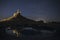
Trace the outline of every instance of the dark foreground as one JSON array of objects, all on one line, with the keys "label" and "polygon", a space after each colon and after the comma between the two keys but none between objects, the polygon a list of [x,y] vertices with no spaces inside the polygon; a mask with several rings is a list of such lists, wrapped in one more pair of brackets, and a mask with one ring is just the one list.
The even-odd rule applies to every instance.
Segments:
[{"label": "dark foreground", "polygon": [[54,32],[42,32],[38,33],[34,33],[34,36],[31,32],[31,34],[25,34],[27,33],[23,34],[25,33],[22,34],[21,32],[21,35],[19,37],[13,36],[6,34],[2,33],[0,37],[0,40],[60,40],[60,36],[59,36],[57,32],[57,34]]}]

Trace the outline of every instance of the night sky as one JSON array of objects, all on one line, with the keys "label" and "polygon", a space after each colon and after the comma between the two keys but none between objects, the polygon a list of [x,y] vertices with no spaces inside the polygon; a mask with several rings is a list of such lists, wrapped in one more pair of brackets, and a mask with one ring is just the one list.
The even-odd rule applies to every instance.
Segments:
[{"label": "night sky", "polygon": [[21,15],[30,19],[36,20],[40,20],[53,21],[53,20],[56,21],[60,21],[60,1],[58,0],[0,0],[0,19],[7,18],[13,15],[14,11],[15,12],[19,7],[22,12]]}]

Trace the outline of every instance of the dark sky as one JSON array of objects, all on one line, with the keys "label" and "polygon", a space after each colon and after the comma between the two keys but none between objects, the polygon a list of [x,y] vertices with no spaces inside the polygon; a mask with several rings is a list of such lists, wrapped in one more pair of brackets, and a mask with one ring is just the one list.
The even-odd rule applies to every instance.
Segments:
[{"label": "dark sky", "polygon": [[52,20],[56,21],[60,21],[60,1],[58,0],[0,0],[0,19],[6,18],[12,16],[15,11],[16,11],[19,7],[22,12],[21,15],[22,15],[28,18],[35,20],[46,20],[51,21]]}]

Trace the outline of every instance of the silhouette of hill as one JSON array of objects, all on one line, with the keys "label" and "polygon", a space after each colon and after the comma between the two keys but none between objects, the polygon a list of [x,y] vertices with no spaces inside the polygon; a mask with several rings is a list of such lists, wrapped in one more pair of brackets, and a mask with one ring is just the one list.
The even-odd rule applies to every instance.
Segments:
[{"label": "silhouette of hill", "polygon": [[[15,29],[19,31],[23,28],[25,28],[25,27],[31,27],[35,29],[38,30],[38,33],[40,33],[40,30],[48,30],[48,31],[55,31],[56,30],[56,33],[54,34],[56,36],[57,39],[57,36],[59,36],[60,37],[60,22],[48,22],[48,23],[44,23],[44,21],[43,20],[40,20],[40,21],[35,21],[31,19],[26,18],[25,17],[21,15],[21,13],[19,12],[19,10],[17,12],[15,12],[13,16],[9,17],[10,18],[2,19],[2,20],[0,20],[0,34],[1,35],[0,38],[4,38],[4,39],[13,39],[13,37],[9,35],[8,35],[5,33],[5,30],[7,27],[11,27],[12,29]],[[41,37],[41,35],[44,35],[44,33],[41,34],[37,34],[40,35],[39,37],[39,39],[41,39],[40,37]],[[43,39],[43,36],[42,36],[42,39]],[[46,40],[48,37],[46,37]],[[23,32],[24,33],[25,31]],[[33,37],[34,38],[35,36]],[[26,33],[28,33],[26,32]],[[6,37],[6,36],[8,36]],[[8,38],[8,37],[10,37]],[[28,30],[27,30],[28,31]],[[35,32],[36,33],[36,32]],[[49,33],[48,33],[49,34]],[[58,35],[57,35],[58,34]],[[25,36],[26,37],[26,36]],[[54,37],[53,37],[54,38]],[[20,38],[19,39],[20,39]],[[25,38],[26,39],[26,38]],[[52,38],[51,39],[52,39]]]},{"label": "silhouette of hill", "polygon": [[[43,26],[52,28],[59,28],[60,26],[60,22],[52,22],[44,23],[44,21],[43,20],[39,21],[35,21],[31,19],[26,18],[22,16],[20,11],[18,9],[17,12],[14,13],[14,15],[8,18],[0,20],[0,26],[4,26],[4,27],[8,26],[17,27],[17,26],[22,27],[33,27],[38,28]],[[57,26],[58,26],[59,27],[57,27]]]}]

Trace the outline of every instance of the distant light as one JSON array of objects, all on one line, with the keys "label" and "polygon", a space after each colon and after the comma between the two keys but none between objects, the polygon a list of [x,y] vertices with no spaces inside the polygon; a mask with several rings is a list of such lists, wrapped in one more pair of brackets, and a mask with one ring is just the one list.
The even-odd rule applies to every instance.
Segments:
[{"label": "distant light", "polygon": [[20,33],[16,30],[13,30],[13,33],[16,34],[17,38],[18,37]]},{"label": "distant light", "polygon": [[7,34],[12,35],[16,35],[18,38],[20,34],[20,32],[16,31],[18,30],[12,29],[9,27],[7,28],[5,29],[7,30],[5,30]]},{"label": "distant light", "polygon": [[34,20],[37,21],[41,21],[41,20],[45,23],[47,23],[47,20],[44,18],[38,18]]},{"label": "distant light", "polygon": [[14,31],[13,29],[13,33],[16,33],[15,29]]}]

